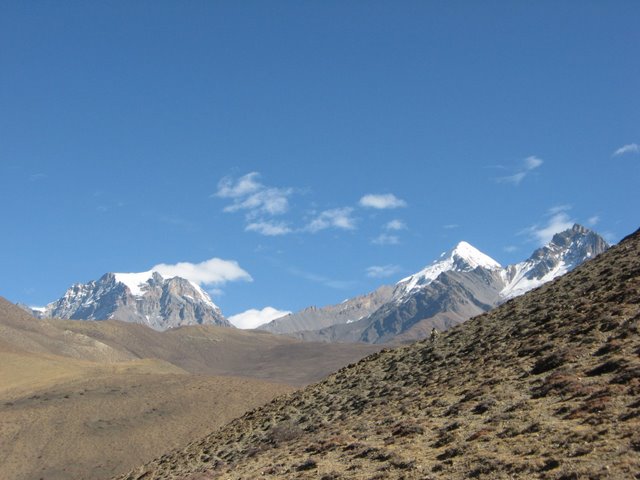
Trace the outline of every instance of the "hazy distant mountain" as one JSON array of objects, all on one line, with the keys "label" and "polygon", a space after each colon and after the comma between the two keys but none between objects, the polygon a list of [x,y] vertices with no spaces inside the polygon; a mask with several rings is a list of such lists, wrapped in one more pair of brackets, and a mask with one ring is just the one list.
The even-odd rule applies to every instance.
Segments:
[{"label": "hazy distant mountain", "polygon": [[339,304],[319,308],[313,305],[298,312],[292,313],[274,320],[257,328],[274,333],[284,334],[328,327],[338,324],[349,324],[357,321],[369,315],[392,299],[394,286],[382,286],[373,292],[346,300]]},{"label": "hazy distant mountain", "polygon": [[156,272],[145,272],[141,273],[107,273],[98,280],[82,284],[76,284],[69,288],[63,297],[41,309],[31,312],[41,318],[50,317],[81,320],[101,320],[114,319],[143,324],[158,330],[181,326],[202,324],[217,325],[230,327],[231,325],[206,292],[195,283],[180,277],[164,278]]},{"label": "hazy distant mountain", "polygon": [[356,321],[289,333],[306,340],[337,341],[379,343],[417,339],[426,337],[433,328],[444,330],[492,308],[506,300],[535,288],[573,269],[584,261],[597,255],[608,248],[608,244],[596,233],[576,224],[570,229],[555,235],[549,244],[536,250],[528,260],[505,268],[495,261],[466,242],[460,242],[451,250],[442,254],[440,258],[419,272],[398,282],[389,300],[367,316]]}]

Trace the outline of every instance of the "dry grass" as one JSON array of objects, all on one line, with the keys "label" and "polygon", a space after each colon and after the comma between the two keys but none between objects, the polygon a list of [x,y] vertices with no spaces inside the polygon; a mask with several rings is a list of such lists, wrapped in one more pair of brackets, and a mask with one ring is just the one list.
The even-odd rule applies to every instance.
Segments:
[{"label": "dry grass", "polygon": [[259,331],[247,331],[215,326],[189,326],[163,332],[155,331],[142,325],[113,321],[36,320],[0,297],[0,351],[14,350],[42,354],[50,354],[103,363],[114,363],[139,359],[158,359],[169,363],[189,373],[218,376],[222,375],[243,376],[299,386],[320,380],[345,365],[380,350],[381,346],[307,343],[287,337]]},{"label": "dry grass", "polygon": [[410,346],[377,353],[328,377],[325,381],[276,400],[239,418],[220,430],[119,478],[134,479],[255,479],[259,478],[368,479],[480,479],[625,479],[640,478],[640,234],[636,233],[612,249],[558,280],[444,333],[435,341],[426,340]]},{"label": "dry grass", "polygon": [[120,322],[38,321],[0,297],[0,479],[92,479],[109,478],[212,431],[247,411],[293,389],[292,385],[308,384],[377,349],[366,346],[303,344],[299,341],[262,332],[247,332],[218,327],[189,327],[167,332],[157,332],[143,326]]},{"label": "dry grass", "polygon": [[159,369],[145,361],[106,369],[95,366],[89,369],[59,370],[65,375],[54,377],[46,387],[25,391],[23,387],[0,393],[0,480],[41,479],[53,480],[108,478],[156,456],[167,448],[176,448],[195,436],[200,436],[228,422],[249,409],[262,404],[279,394],[291,391],[290,387],[253,380],[229,377],[212,377],[167,373],[163,365]]}]

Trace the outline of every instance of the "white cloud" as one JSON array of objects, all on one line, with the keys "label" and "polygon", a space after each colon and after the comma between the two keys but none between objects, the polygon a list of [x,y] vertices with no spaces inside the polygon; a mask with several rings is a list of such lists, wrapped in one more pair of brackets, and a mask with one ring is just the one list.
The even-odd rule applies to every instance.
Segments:
[{"label": "white cloud", "polygon": [[373,244],[382,245],[397,245],[401,242],[397,235],[392,235],[383,233],[373,239],[372,242]]},{"label": "white cloud", "polygon": [[279,222],[262,221],[258,221],[248,224],[245,228],[246,231],[254,231],[263,235],[268,236],[274,236],[285,235],[291,233],[292,231],[285,223]]},{"label": "white cloud", "polygon": [[520,249],[516,246],[512,245],[508,245],[508,246],[503,247],[503,250],[509,253],[512,253]]},{"label": "white cloud", "polygon": [[557,213],[552,214],[546,224],[542,225],[534,225],[524,230],[524,232],[531,236],[538,244],[543,245],[549,243],[555,234],[571,228],[575,222],[569,216],[566,212],[562,211]]},{"label": "white cloud", "polygon": [[390,221],[383,227],[387,230],[392,231],[398,231],[407,229],[407,225],[404,221],[397,219],[395,219]]},{"label": "white cloud", "polygon": [[522,164],[517,170],[514,174],[497,178],[496,180],[500,183],[510,183],[514,185],[519,185],[524,179],[531,171],[536,169],[544,163],[543,160],[535,156],[530,156],[523,160]]},{"label": "white cloud", "polygon": [[285,214],[289,208],[288,196],[292,193],[292,190],[271,188],[259,191],[241,199],[236,199],[233,204],[224,208],[224,211],[233,213],[242,210],[247,210],[247,214],[249,218],[256,218],[261,215],[272,215],[270,216]]},{"label": "white cloud", "polygon": [[214,288],[208,288],[208,290],[207,290],[210,295],[214,297],[220,297],[224,295],[224,290],[220,289],[222,288],[212,287]]},{"label": "white cloud", "polygon": [[518,186],[525,177],[527,173],[525,172],[518,172],[518,173],[508,176],[500,177],[496,180],[500,183],[511,183]]},{"label": "white cloud", "polygon": [[587,224],[590,226],[595,226],[600,221],[600,217],[597,215],[593,215],[595,216],[591,216],[587,221]]},{"label": "white cloud", "polygon": [[383,278],[392,276],[398,274],[402,270],[400,266],[396,265],[385,265],[381,266],[371,266],[366,269],[367,273],[367,277],[374,278]]},{"label": "white cloud", "polygon": [[238,262],[231,260],[225,260],[218,258],[211,258],[211,259],[198,263],[181,262],[174,264],[159,264],[151,268],[151,271],[155,271],[166,278],[171,278],[177,276],[184,278],[200,285],[221,285],[227,282],[240,280],[247,281],[252,281],[252,277],[243,269],[239,266]]},{"label": "white cloud", "polygon": [[252,329],[276,319],[291,313],[290,311],[283,311],[269,306],[260,310],[254,309],[250,309],[244,312],[228,317],[228,319],[235,327],[242,329]]},{"label": "white cloud", "polygon": [[570,210],[572,209],[572,205],[566,204],[561,204],[563,205],[559,205],[551,207],[547,212],[547,216],[552,216],[557,214],[561,212],[565,212]]},{"label": "white cloud", "polygon": [[447,230],[455,229],[459,227],[459,225],[457,224],[446,224],[448,225],[443,225],[443,228]]},{"label": "white cloud", "polygon": [[262,189],[264,186],[256,180],[261,176],[258,172],[252,172],[241,177],[236,181],[229,177],[223,178],[218,184],[218,189],[215,195],[222,198],[236,198],[243,197]]},{"label": "white cloud", "polygon": [[534,156],[530,156],[526,158],[524,162],[526,170],[532,170],[536,168],[537,168],[543,164],[543,160],[540,159]]},{"label": "white cloud", "polygon": [[403,200],[398,198],[393,194],[366,194],[359,201],[359,205],[366,208],[385,209],[393,209],[407,206],[407,203]]},{"label": "white cloud", "polygon": [[310,222],[305,229],[313,233],[329,228],[336,228],[346,230],[351,230],[355,229],[355,220],[352,216],[353,208],[349,207],[342,207],[323,211]]},{"label": "white cloud", "polygon": [[635,143],[631,143],[623,146],[617,149],[612,155],[613,157],[628,154],[640,154],[640,145],[639,145]]},{"label": "white cloud", "polygon": [[263,216],[272,216],[284,214],[289,210],[289,203],[288,199],[293,193],[293,189],[289,188],[279,188],[266,186],[258,181],[260,174],[257,172],[252,172],[235,180],[229,177],[223,178],[218,184],[218,189],[215,194],[215,196],[232,200],[232,204],[224,208],[224,212],[230,212],[247,211],[247,219],[256,219]]}]

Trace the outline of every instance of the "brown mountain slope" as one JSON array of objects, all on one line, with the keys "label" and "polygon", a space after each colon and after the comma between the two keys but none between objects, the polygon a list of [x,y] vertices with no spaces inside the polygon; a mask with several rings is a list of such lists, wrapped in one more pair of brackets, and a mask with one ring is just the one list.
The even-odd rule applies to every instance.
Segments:
[{"label": "brown mountain slope", "polygon": [[95,340],[135,358],[154,358],[163,360],[194,374],[244,376],[295,385],[305,385],[323,378],[347,364],[356,361],[369,354],[378,351],[382,348],[368,345],[330,345],[319,342],[303,342],[299,340],[255,330],[250,331],[214,326],[188,326],[160,332],[141,325],[115,321],[90,322],[66,320],[48,321],[57,327]]},{"label": "brown mountain slope", "polygon": [[143,325],[113,321],[37,320],[0,296],[0,349],[17,349],[37,353],[72,357],[77,359],[104,362],[116,362],[140,359],[160,359],[193,374],[243,376],[292,385],[305,385],[321,379],[345,365],[380,350],[380,346],[358,345],[332,345],[302,341],[261,331],[250,331],[214,326],[190,326],[159,332]]},{"label": "brown mountain slope", "polygon": [[0,351],[11,351],[28,352],[47,355],[58,355],[82,360],[103,362],[132,360],[138,357],[120,349],[114,349],[103,343],[85,335],[76,335],[73,331],[63,328],[54,321],[40,321],[28,314],[20,308],[0,296]]},{"label": "brown mountain slope", "polygon": [[139,359],[129,352],[112,347],[93,338],[64,328],[54,322],[40,322],[9,303],[0,298],[0,480],[48,479],[52,480],[108,478],[155,457],[171,445],[177,447],[197,435],[203,435],[247,411],[293,389],[284,385],[245,378],[193,375],[167,361],[151,358]]},{"label": "brown mountain slope", "polygon": [[[96,367],[79,372],[74,365],[54,364],[55,378],[30,377],[30,385],[21,384],[18,390],[0,392],[0,480],[53,480],[84,479],[89,480],[109,478],[157,456],[169,446],[176,448],[195,436],[201,436],[225,424],[248,410],[263,404],[278,395],[292,391],[290,387],[243,378],[225,377],[209,377],[186,374],[162,373],[154,366],[125,362],[109,369]],[[43,375],[51,373],[53,361],[33,364],[33,358],[22,356],[21,361],[36,368],[44,366]],[[7,358],[0,354],[0,362],[4,363]],[[38,383],[40,388],[29,388]]]},{"label": "brown mountain slope", "polygon": [[324,381],[252,411],[209,436],[161,458],[121,478],[134,479],[170,478],[193,479],[226,478],[353,478],[458,479],[475,478],[624,479],[640,477],[640,232],[635,233],[607,252],[561,278],[443,334],[437,338],[373,355],[336,373]]},{"label": "brown mountain slope", "polygon": [[115,321],[101,322],[37,320],[0,297],[0,480],[29,479],[93,479],[108,478],[154,458],[163,452],[206,434],[245,412],[294,389],[286,384],[305,384],[323,377],[332,371],[371,352],[371,348],[303,344],[299,341],[262,332],[248,332],[222,327],[187,327],[161,333],[140,325]]}]

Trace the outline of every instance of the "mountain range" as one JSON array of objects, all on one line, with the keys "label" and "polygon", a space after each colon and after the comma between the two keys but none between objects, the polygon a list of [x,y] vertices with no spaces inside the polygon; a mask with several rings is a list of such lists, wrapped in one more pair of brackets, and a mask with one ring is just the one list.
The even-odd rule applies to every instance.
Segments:
[{"label": "mountain range", "polygon": [[258,328],[275,333],[285,333],[307,340],[324,341],[382,343],[407,341],[427,337],[434,328],[440,331],[448,329],[476,315],[483,313],[507,300],[540,286],[572,270],[583,262],[605,251],[610,246],[600,235],[576,223],[572,228],[556,234],[548,244],[538,249],[525,261],[505,267],[463,240],[424,269],[399,281],[395,286],[382,287],[374,292],[331,306],[320,308],[312,307],[280,318]]},{"label": "mountain range", "polygon": [[[495,260],[463,241],[422,270],[401,280],[394,286],[385,285],[368,294],[346,300],[340,304],[319,308],[313,306],[270,322],[258,328],[273,333],[290,335],[310,341],[383,343],[407,341],[427,337],[433,328],[442,331],[490,309],[508,299],[533,289],[571,270],[584,261],[601,253],[609,247],[597,233],[576,224],[570,229],[555,235],[549,244],[536,250],[527,260],[504,268]],[[61,298],[40,309],[24,307],[37,318],[58,318],[80,320],[105,320],[114,319],[146,325],[158,330],[190,325],[205,325],[232,326],[206,292],[197,284],[181,277],[163,278],[158,272],[149,271],[138,273],[107,273],[98,280],[72,285]]]},{"label": "mountain range", "polygon": [[29,309],[33,315],[40,318],[58,318],[78,320],[105,320],[114,319],[146,325],[158,330],[190,325],[214,325],[230,327],[231,325],[207,293],[197,284],[181,277],[164,278],[157,272],[150,271],[138,273],[106,273],[99,280],[76,284],[70,287],[62,297],[41,309]]}]

